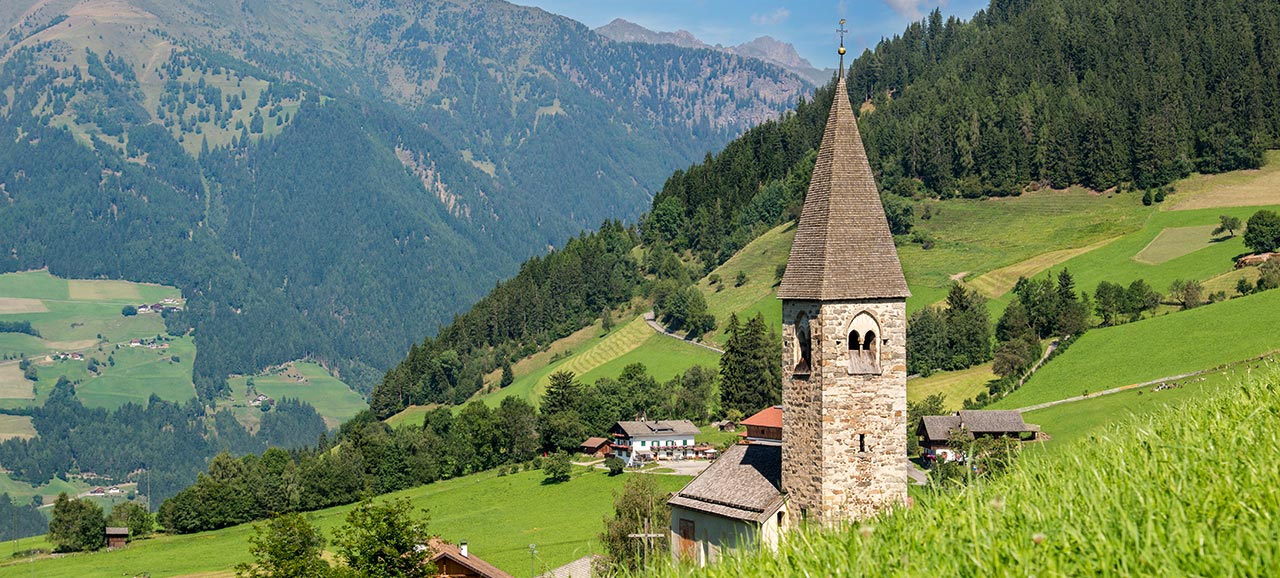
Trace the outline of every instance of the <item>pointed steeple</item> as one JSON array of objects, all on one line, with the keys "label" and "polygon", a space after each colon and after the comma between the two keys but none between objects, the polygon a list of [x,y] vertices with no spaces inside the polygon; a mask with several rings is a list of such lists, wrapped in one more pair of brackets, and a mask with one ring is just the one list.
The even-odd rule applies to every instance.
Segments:
[{"label": "pointed steeple", "polygon": [[866,153],[849,100],[844,74],[841,70],[829,116],[787,266],[778,293],[780,299],[832,301],[843,300],[904,298],[910,295]]}]

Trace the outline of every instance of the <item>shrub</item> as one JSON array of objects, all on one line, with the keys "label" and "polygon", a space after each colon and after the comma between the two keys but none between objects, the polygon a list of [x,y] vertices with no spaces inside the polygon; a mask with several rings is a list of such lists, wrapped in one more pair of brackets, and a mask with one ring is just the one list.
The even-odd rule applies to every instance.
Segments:
[{"label": "shrub", "polygon": [[625,462],[620,458],[616,456],[612,456],[603,463],[608,468],[610,477],[622,474],[625,467]]}]

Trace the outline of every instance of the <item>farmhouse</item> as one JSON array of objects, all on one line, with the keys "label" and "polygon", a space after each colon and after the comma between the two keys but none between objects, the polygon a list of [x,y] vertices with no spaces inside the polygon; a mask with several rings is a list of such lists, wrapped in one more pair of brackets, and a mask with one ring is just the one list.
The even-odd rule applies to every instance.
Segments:
[{"label": "farmhouse", "polygon": [[116,527],[107,527],[105,531],[106,548],[111,549],[120,548],[125,547],[129,533],[128,528]]},{"label": "farmhouse", "polygon": [[432,560],[436,566],[437,575],[442,578],[512,578],[511,575],[495,567],[489,563],[470,554],[467,543],[462,541],[460,545],[454,545],[439,539],[433,539],[428,543],[433,555]]},{"label": "farmhouse", "polygon": [[587,455],[595,457],[606,457],[611,455],[610,441],[606,438],[598,437],[590,437],[580,445],[580,452]]},{"label": "farmhouse", "polygon": [[782,406],[778,405],[765,409],[744,420],[742,424],[746,426],[746,432],[742,435],[747,442],[754,443],[770,443],[777,444],[782,442],[783,415]]},{"label": "farmhouse", "polygon": [[1020,412],[1013,410],[962,410],[952,415],[942,416],[923,416],[916,429],[924,455],[927,460],[935,460],[954,461],[963,457],[957,449],[950,447],[949,440],[953,434],[960,433],[969,439],[980,437],[1011,437],[1020,440],[1024,434],[1039,432],[1039,426],[1025,423]]},{"label": "farmhouse", "polygon": [[660,459],[683,459],[696,457],[693,450],[695,443],[694,439],[699,430],[690,420],[657,420],[619,421],[609,432],[614,441],[612,448],[617,456],[630,466]]},{"label": "farmhouse", "polygon": [[732,447],[668,501],[672,518],[671,542],[674,555],[679,559],[699,566],[713,563],[728,552],[763,545],[771,548],[776,547],[786,516],[786,503],[780,489],[781,477],[781,447],[776,444],[739,444]]}]

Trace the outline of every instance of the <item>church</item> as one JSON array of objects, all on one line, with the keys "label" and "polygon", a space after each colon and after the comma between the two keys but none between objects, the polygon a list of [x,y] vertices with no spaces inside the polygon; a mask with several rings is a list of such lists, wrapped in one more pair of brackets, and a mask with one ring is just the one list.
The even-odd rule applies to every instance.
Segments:
[{"label": "church", "polygon": [[831,526],[868,517],[906,501],[906,298],[910,295],[847,92],[841,46],[840,76],[795,237],[778,294],[783,310],[783,392],[781,440],[757,440],[734,446],[668,501],[672,511],[670,533],[673,556],[699,566],[714,562],[725,552],[746,548],[774,547],[786,529],[805,523]]}]

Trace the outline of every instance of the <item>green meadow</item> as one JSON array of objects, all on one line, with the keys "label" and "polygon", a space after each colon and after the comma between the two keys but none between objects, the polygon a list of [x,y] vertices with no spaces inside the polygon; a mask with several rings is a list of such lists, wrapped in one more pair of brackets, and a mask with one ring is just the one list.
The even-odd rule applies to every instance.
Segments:
[{"label": "green meadow", "polygon": [[[427,508],[428,530],[450,541],[468,541],[472,553],[516,576],[528,576],[531,567],[530,544],[536,544],[537,553],[531,561],[539,574],[601,549],[597,540],[605,516],[611,514],[613,497],[625,480],[636,473],[611,477],[603,470],[576,468],[572,480],[557,484],[543,484],[544,475],[538,469],[501,477],[492,471],[422,486],[378,498],[409,498],[415,508]],[[41,578],[79,578],[131,576],[231,576],[235,564],[250,560],[248,539],[253,527],[248,524],[211,532],[172,536],[163,535],[135,542],[123,550],[40,558],[32,563],[22,558],[0,563],[0,577],[24,578],[34,570]],[[343,506],[310,513],[308,517],[331,538],[352,506]],[[662,491],[675,491],[689,481],[689,476],[656,476]],[[20,540],[14,547],[20,550],[47,546],[42,537]]]},{"label": "green meadow", "polygon": [[[330,429],[335,429],[347,420],[368,407],[364,399],[345,383],[334,377],[322,367],[313,362],[295,362],[266,371],[253,377],[256,390],[260,393],[278,400],[284,397],[299,399],[312,405],[323,418]],[[248,405],[247,387],[248,377],[240,376],[228,380],[233,393],[232,404],[238,416],[248,414],[241,422],[249,421],[248,416],[260,412],[259,408]],[[258,418],[254,416],[251,420],[256,423]]]},{"label": "green meadow", "polygon": [[1026,451],[1004,474],[961,490],[916,493],[916,505],[841,528],[808,528],[788,537],[777,552],[750,552],[732,556],[704,569],[666,566],[650,575],[727,577],[808,576],[1271,576],[1280,565],[1275,505],[1280,502],[1280,471],[1273,458],[1280,436],[1280,377],[1273,367],[1247,380],[1190,397],[1178,406],[1155,410],[1088,433],[1087,443],[1075,443],[1069,452]]},{"label": "green meadow", "polygon": [[1164,315],[1114,327],[1094,329],[1085,334],[1064,353],[1047,364],[1020,388],[991,406],[997,409],[1010,409],[1024,407],[1118,387],[1211,368],[1263,355],[1280,348],[1280,333],[1274,329],[1280,322],[1280,291],[1272,290],[1180,312]]},{"label": "green meadow", "polygon": [[[776,297],[777,284],[776,271],[778,266],[786,263],[795,234],[795,223],[788,223],[771,229],[750,243],[711,273],[697,283],[707,302],[709,312],[715,316],[718,325],[722,327],[728,320],[731,314],[737,314],[740,320],[752,319],[758,313],[763,315],[767,326],[781,333],[781,303]],[[719,330],[706,335],[704,340],[722,347],[729,337]],[[746,282],[738,286],[736,280],[739,271],[746,274]],[[710,283],[713,275],[721,280],[716,284]]]}]

